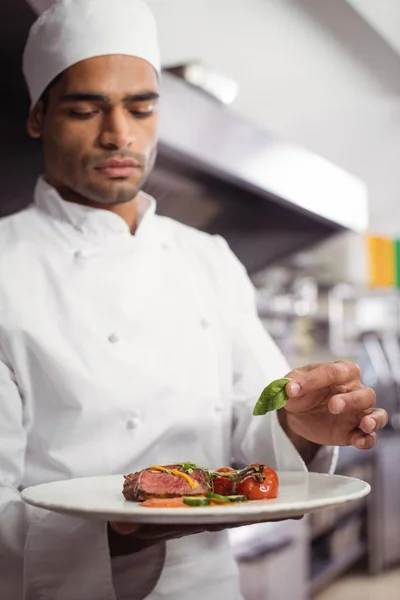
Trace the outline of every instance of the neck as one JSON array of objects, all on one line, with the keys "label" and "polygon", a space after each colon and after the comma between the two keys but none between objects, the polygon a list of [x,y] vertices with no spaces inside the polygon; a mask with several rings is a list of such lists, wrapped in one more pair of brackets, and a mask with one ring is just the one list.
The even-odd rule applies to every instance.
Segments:
[{"label": "neck", "polygon": [[79,194],[67,188],[54,185],[49,179],[45,178],[48,183],[53,186],[64,200],[92,208],[96,209],[109,211],[121,217],[127,224],[132,234],[136,232],[138,221],[138,209],[139,193],[130,201],[118,203],[99,203],[88,200]]}]

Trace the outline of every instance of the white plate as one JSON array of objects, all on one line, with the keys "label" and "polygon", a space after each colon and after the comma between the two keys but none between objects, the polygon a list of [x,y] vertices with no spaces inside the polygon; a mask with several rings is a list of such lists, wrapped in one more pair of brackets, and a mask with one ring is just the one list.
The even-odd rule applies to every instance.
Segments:
[{"label": "white plate", "polygon": [[140,504],[125,500],[122,494],[123,476],[116,475],[110,476],[82,478],[43,484],[25,489],[22,493],[22,497],[25,502],[43,508],[61,513],[95,519],[123,522],[166,524],[215,524],[264,521],[287,518],[309,513],[317,509],[339,504],[364,497],[370,492],[369,484],[357,479],[334,475],[312,473],[280,472],[279,498],[272,500],[264,500],[233,504],[228,506],[175,508],[144,508]]}]

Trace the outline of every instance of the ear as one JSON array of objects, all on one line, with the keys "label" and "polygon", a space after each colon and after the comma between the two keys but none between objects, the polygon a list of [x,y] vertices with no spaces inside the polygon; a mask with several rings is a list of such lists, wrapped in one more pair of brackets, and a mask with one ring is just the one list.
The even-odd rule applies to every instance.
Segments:
[{"label": "ear", "polygon": [[38,101],[35,105],[31,110],[27,122],[27,130],[29,134],[32,138],[39,139],[42,135],[44,123],[44,112],[43,108],[42,101]]}]

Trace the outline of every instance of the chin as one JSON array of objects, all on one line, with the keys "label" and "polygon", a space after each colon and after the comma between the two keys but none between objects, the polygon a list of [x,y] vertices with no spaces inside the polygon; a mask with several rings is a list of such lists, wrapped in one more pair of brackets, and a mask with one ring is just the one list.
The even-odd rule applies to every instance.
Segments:
[{"label": "chin", "polygon": [[101,204],[116,204],[125,203],[133,200],[140,190],[140,186],[139,182],[135,183],[126,180],[118,179],[111,179],[106,184],[101,186],[97,185],[88,187],[82,195],[87,198],[89,202],[95,202]]}]

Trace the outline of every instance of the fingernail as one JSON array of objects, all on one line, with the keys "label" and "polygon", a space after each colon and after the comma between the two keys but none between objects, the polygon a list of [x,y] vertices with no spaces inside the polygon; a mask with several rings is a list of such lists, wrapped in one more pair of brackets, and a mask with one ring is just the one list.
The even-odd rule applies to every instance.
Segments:
[{"label": "fingernail", "polygon": [[376,427],[376,424],[374,420],[372,419],[368,419],[366,422],[366,426],[365,428],[367,433],[371,434],[372,433],[373,433]]},{"label": "fingernail", "polygon": [[290,396],[296,396],[300,393],[301,387],[299,383],[294,382],[289,384],[289,388]]},{"label": "fingernail", "polygon": [[362,438],[357,441],[357,447],[362,448],[364,448],[366,445],[366,439],[364,438]]},{"label": "fingernail", "polygon": [[342,412],[343,412],[344,408],[345,408],[346,404],[345,400],[342,398],[337,398],[335,404],[335,412],[338,414]]}]

